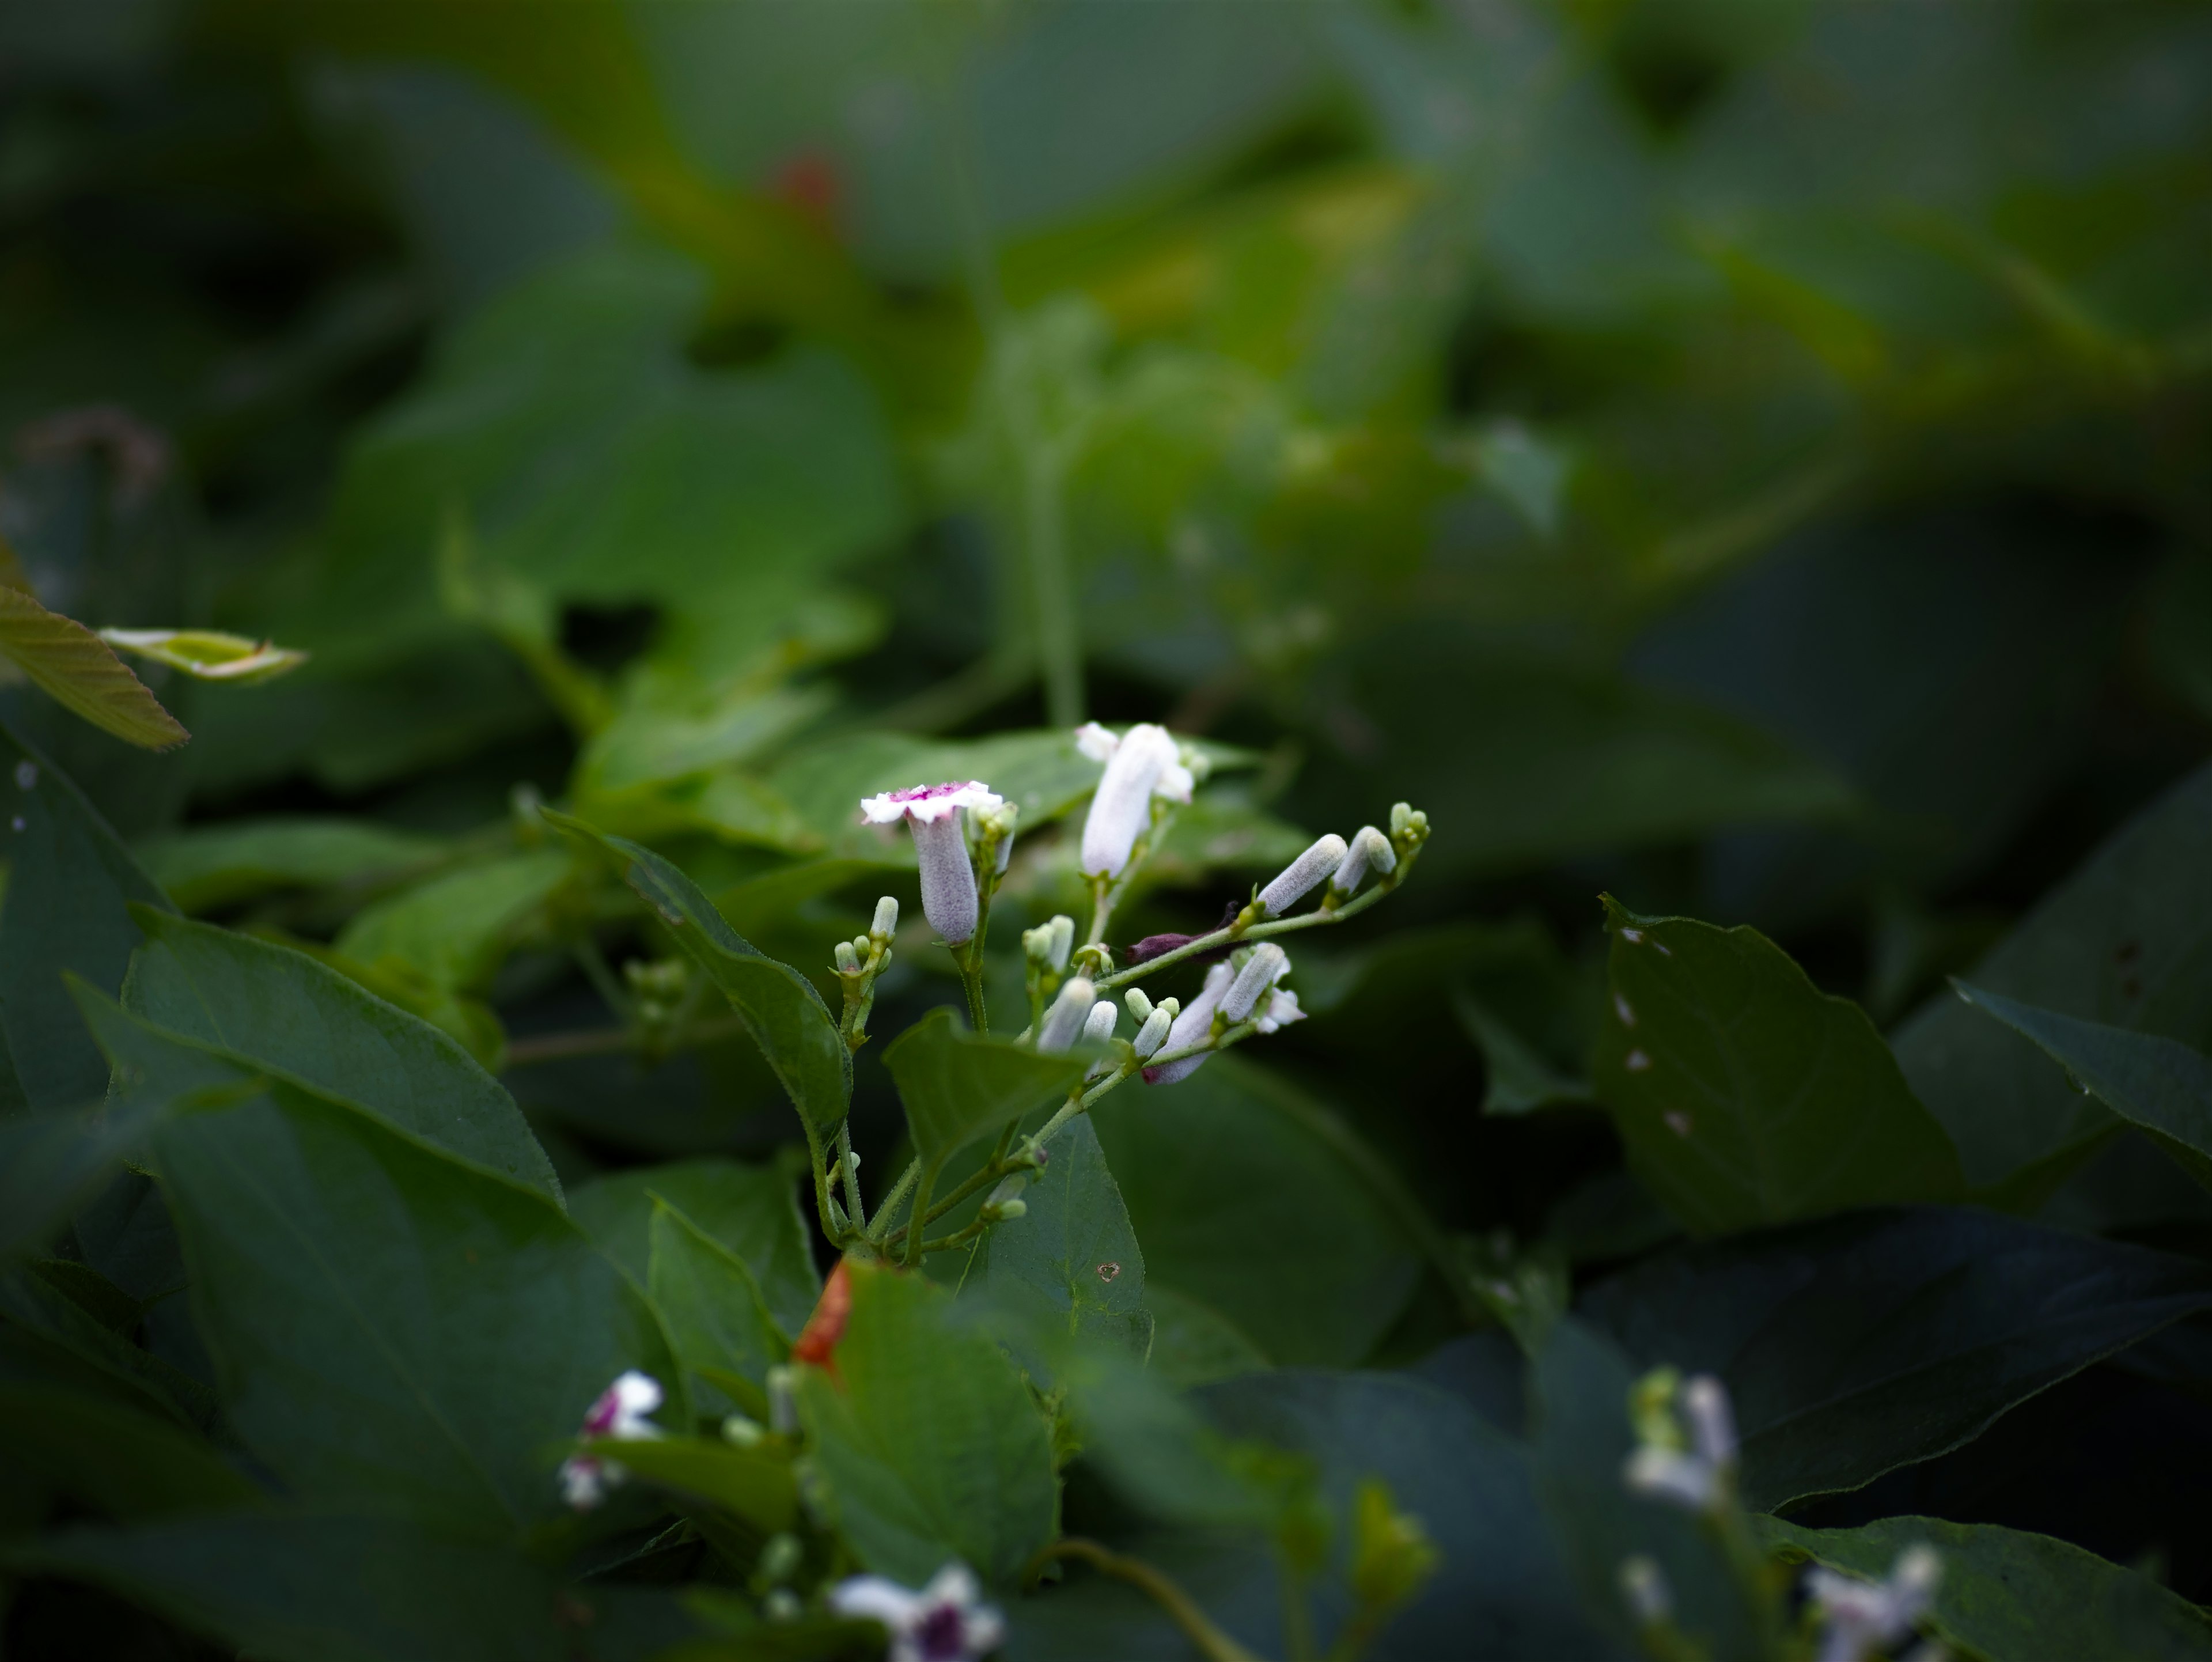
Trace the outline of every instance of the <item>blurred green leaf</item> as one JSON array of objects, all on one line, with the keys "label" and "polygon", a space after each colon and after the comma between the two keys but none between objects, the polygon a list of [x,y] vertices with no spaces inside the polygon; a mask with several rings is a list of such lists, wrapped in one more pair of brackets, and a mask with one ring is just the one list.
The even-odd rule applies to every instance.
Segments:
[{"label": "blurred green leaf", "polygon": [[1256,1345],[1217,1310],[1188,1295],[1155,1284],[1147,1286],[1145,1302],[1153,1321],[1149,1366],[1168,1384],[1177,1388],[1202,1385],[1268,1367],[1272,1363]]},{"label": "blurred green leaf", "polygon": [[49,1386],[11,1382],[0,1385],[0,1450],[3,1448],[11,1485],[33,1482],[100,1517],[122,1521],[180,1514],[252,1510],[266,1503],[266,1495],[204,1440],[187,1435],[169,1421]]},{"label": "blurred green leaf", "polygon": [[140,1147],[154,1117],[166,1111],[166,1104],[137,1098],[79,1110],[10,1114],[0,1118],[0,1263],[8,1263],[46,1243],[77,1208],[93,1197],[101,1182]]},{"label": "blurred green leaf", "polygon": [[2004,1526],[1910,1516],[1889,1518],[1852,1529],[1808,1529],[1774,1518],[1761,1520],[1769,1543],[1791,1560],[1809,1560],[1869,1580],[1886,1579],[1903,1550],[1919,1543],[1936,1548],[1943,1566],[1927,1620],[1941,1640],[1991,1662],[2034,1662],[2051,1656],[2137,1659],[2139,1662],[2198,1662],[2212,1654],[2212,1626],[2202,1610],[2144,1574],[2118,1566],[2069,1542]]},{"label": "blurred green leaf", "polygon": [[799,1519],[798,1488],[789,1456],[761,1447],[741,1448],[726,1442],[675,1437],[647,1440],[599,1440],[589,1445],[596,1454],[617,1461],[639,1477],[684,1493],[736,1514],[765,1535],[793,1528]]},{"label": "blurred green leaf", "polygon": [[376,998],[314,960],[289,949],[140,906],[134,912],[148,935],[123,989],[125,1008],[173,1040],[236,1063],[237,1077],[283,1079],[377,1121],[409,1139],[560,1201],[562,1188],[548,1159],[506,1091],[445,1033]]},{"label": "blurred green leaf", "polygon": [[700,1415],[713,1416],[726,1397],[720,1387],[698,1379],[704,1369],[738,1377],[756,1388],[747,1399],[730,1403],[755,1418],[766,1417],[765,1376],[768,1368],[787,1361],[790,1343],[768,1312],[757,1281],[744,1262],[664,1201],[656,1201],[650,1226],[651,1249],[647,1286],[682,1363],[693,1373],[693,1401]]},{"label": "blurred green leaf", "polygon": [[920,1276],[848,1261],[853,1300],[847,1330],[835,1353],[836,1373],[801,1367],[797,1382],[798,1404],[841,1531],[866,1567],[911,1586],[921,1586],[951,1559],[963,1560],[992,1586],[1009,1586],[1055,1528],[1056,1493],[1047,1422],[1011,1365],[986,1336],[957,1324],[951,1297]]},{"label": "blurred green leaf", "polygon": [[445,857],[448,846],[437,839],[356,819],[289,817],[228,821],[190,827],[165,834],[140,845],[136,853],[149,874],[186,912],[204,913],[276,890],[372,882],[399,876]]},{"label": "blurred green leaf", "polygon": [[275,647],[271,642],[209,630],[108,629],[98,630],[98,638],[110,647],[145,658],[200,679],[251,685],[286,674],[307,661],[307,653]]},{"label": "blurred green leaf", "polygon": [[213,1394],[196,1379],[113,1332],[55,1288],[25,1270],[16,1270],[0,1276],[0,1355],[5,1355],[9,1376],[27,1383],[46,1381],[162,1415],[191,1431],[212,1434],[222,1420]]},{"label": "blurred green leaf", "polygon": [[614,1172],[572,1188],[567,1198],[571,1219],[611,1257],[642,1286],[649,1282],[652,1221],[658,1196],[681,1213],[688,1223],[745,1266],[776,1324],[786,1333],[797,1334],[817,1301],[822,1281],[811,1257],[812,1231],[798,1208],[798,1177],[783,1164],[752,1165],[725,1159],[698,1159]]},{"label": "blurred green leaf", "polygon": [[1584,1298],[1577,1312],[1607,1332],[1644,1369],[1662,1365],[1719,1374],[1731,1391],[1742,1442],[1742,1495],[1753,1509],[1774,1510],[1806,1497],[1858,1488],[1892,1469],[1943,1454],[1978,1435],[2010,1407],[2172,1322],[2212,1306],[2212,1272],[2192,1259],[2050,1230],[1978,1209],[1928,1208],[1876,1211],[1671,1250],[1601,1284]]},{"label": "blurred green leaf", "polygon": [[0,656],[10,661],[45,691],[79,716],[126,742],[153,750],[169,750],[186,742],[191,736],[98,636],[74,620],[45,609],[27,590],[0,583]]},{"label": "blurred green leaf", "polygon": [[[2065,1016],[2166,1038],[2203,1050],[2212,1038],[2212,869],[2202,855],[2212,837],[2212,768],[2200,768],[2140,813],[2027,914],[1964,978],[1978,988]],[[2111,1126],[2109,1115],[2063,1081],[2027,1042],[1944,993],[1924,1006],[1895,1035],[1896,1055],[1915,1092],[1952,1133],[1970,1183],[2018,1206],[2033,1207]]]},{"label": "blurred green leaf", "polygon": [[[75,1108],[99,1099],[106,1090],[107,1068],[76,1014],[63,980],[64,971],[75,972],[112,996],[119,989],[142,932],[126,907],[132,901],[167,907],[167,900],[70,780],[6,728],[0,726],[0,808],[9,872],[0,908],[0,1029],[27,1106],[34,1109]],[[11,1093],[0,1080],[0,1107]]]},{"label": "blurred green leaf", "polygon": [[651,906],[681,947],[700,964],[744,1021],[803,1120],[818,1135],[827,1137],[844,1118],[852,1091],[852,1058],[819,993],[805,975],[761,953],[732,930],[701,890],[673,865],[635,843],[603,834],[579,819],[548,811],[548,820],[598,846],[623,864],[624,880]]},{"label": "blurred green leaf", "polygon": [[453,867],[364,908],[351,919],[336,940],[336,950],[374,968],[398,965],[417,972],[434,987],[450,992],[485,985],[512,947],[538,922],[546,902],[572,875],[571,860],[559,849],[526,849]]},{"label": "blurred green leaf", "polygon": [[1692,1231],[1717,1233],[1874,1203],[1962,1198],[1964,1187],[1956,1157],[1942,1127],[1914,1098],[1887,1045],[1856,1005],[1819,991],[1787,955],[1748,926],[1728,930],[1685,919],[1639,917],[1607,898],[1612,1013],[1599,1043],[1595,1079],[1640,1178]]},{"label": "blurred green leaf", "polygon": [[1079,1336],[1121,1343],[1141,1355],[1149,1348],[1153,1324],[1146,1309],[1145,1260],[1121,1196],[1087,1115],[1078,1115],[1046,1145],[1050,1160],[1022,1192],[1025,1215],[993,1226],[980,1243],[966,1279],[1017,1311]]},{"label": "blurred green leaf", "polygon": [[1079,1055],[1046,1056],[994,1036],[969,1033],[949,1007],[931,1011],[886,1047],[882,1057],[898,1089],[915,1153],[926,1173],[933,1174],[958,1149],[1068,1093],[1079,1083],[1091,1058]]}]

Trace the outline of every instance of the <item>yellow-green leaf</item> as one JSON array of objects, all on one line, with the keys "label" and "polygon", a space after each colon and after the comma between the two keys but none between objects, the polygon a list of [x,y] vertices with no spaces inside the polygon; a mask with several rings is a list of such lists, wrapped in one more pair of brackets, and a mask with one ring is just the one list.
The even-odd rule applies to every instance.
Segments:
[{"label": "yellow-green leaf", "polygon": [[246,685],[270,679],[293,670],[307,660],[307,651],[276,647],[271,642],[216,631],[164,630],[142,630],[102,629],[97,636],[110,647],[161,663],[200,679]]},{"label": "yellow-green leaf", "polygon": [[45,691],[78,715],[125,741],[153,750],[168,750],[188,741],[190,734],[99,636],[76,622],[45,608],[26,590],[0,582],[0,650]]}]

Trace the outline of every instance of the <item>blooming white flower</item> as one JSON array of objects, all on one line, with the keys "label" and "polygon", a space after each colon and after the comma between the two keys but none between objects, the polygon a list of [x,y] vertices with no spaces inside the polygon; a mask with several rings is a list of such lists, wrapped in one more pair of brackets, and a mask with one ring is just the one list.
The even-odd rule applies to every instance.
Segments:
[{"label": "blooming white flower", "polygon": [[1330,879],[1333,892],[1347,898],[1358,889],[1370,869],[1386,875],[1396,868],[1397,854],[1389,837],[1371,825],[1362,826],[1351,840],[1348,849]]},{"label": "blooming white flower", "polygon": [[1341,837],[1331,832],[1319,838],[1261,890],[1257,898],[1266,917],[1279,916],[1340,868],[1347,853],[1347,846]]},{"label": "blooming white flower", "polygon": [[1267,1004],[1255,1019],[1256,1030],[1263,1035],[1273,1034],[1282,1027],[1306,1019],[1295,992],[1288,989],[1278,989],[1271,990]]},{"label": "blooming white flower", "polygon": [[[583,1438],[638,1440],[660,1437],[661,1428],[645,1417],[660,1407],[665,1393],[656,1379],[631,1369],[618,1376],[588,1409],[579,1434]],[[562,1462],[559,1475],[566,1501],[577,1510],[587,1510],[599,1504],[607,1489],[625,1480],[628,1471],[617,1462],[590,1454],[578,1454]]]},{"label": "blooming white flower", "polygon": [[[1200,994],[1175,1017],[1161,1050],[1170,1052],[1203,1042],[1210,1034],[1213,1018],[1236,974],[1226,963],[1217,963],[1209,969]],[[1142,1076],[1147,1085],[1170,1084],[1187,1077],[1204,1062],[1210,1052],[1202,1053],[1146,1068]]]},{"label": "blooming white flower", "polygon": [[1085,756],[1105,764],[1105,771],[1094,794],[1081,839],[1079,868],[1086,876],[1117,878],[1127,867],[1135,844],[1150,825],[1152,798],[1157,795],[1178,803],[1189,803],[1195,785],[1192,771],[1182,761],[1175,739],[1163,728],[1149,723],[1138,724],[1119,737],[1094,721],[1077,730],[1077,745]]},{"label": "blooming white flower", "polygon": [[1897,1559],[1887,1580],[1873,1583],[1817,1567],[1806,1578],[1807,1592],[1823,1620],[1819,1662],[1862,1662],[1906,1638],[1929,1606],[1942,1575],[1940,1555],[1923,1543],[1907,1548]]},{"label": "blooming white flower", "polygon": [[956,1562],[946,1566],[918,1593],[882,1576],[866,1575],[848,1579],[830,1592],[830,1604],[841,1616],[878,1622],[888,1631],[890,1641],[885,1662],[974,1662],[998,1647],[1005,1637],[1005,1623],[998,1610],[981,1601],[981,1589],[973,1574]]},{"label": "blooming white flower", "polygon": [[948,945],[958,947],[973,938],[979,921],[979,898],[961,814],[963,809],[981,813],[998,808],[1004,801],[978,780],[916,787],[863,799],[860,806],[864,818],[871,823],[890,824],[904,819],[911,827],[917,856],[923,909],[929,923]]},{"label": "blooming white flower", "polygon": [[1221,1001],[1220,1012],[1232,1025],[1248,1020],[1272,989],[1275,983],[1289,973],[1291,966],[1286,953],[1271,942],[1257,947],[1238,971]]},{"label": "blooming white flower", "polygon": [[[1698,1375],[1674,1388],[1672,1371],[1664,1371],[1639,1385],[1639,1396],[1656,1388],[1668,1399],[1643,1404],[1648,1416],[1638,1426],[1640,1442],[1624,1464],[1623,1480],[1632,1491],[1696,1511],[1708,1510],[1721,1498],[1736,1463],[1737,1442],[1732,1413],[1724,1385],[1711,1375]],[[1688,1430],[1687,1443],[1670,1418],[1677,1408]]]},{"label": "blooming white flower", "polygon": [[1047,1011],[1037,1032],[1036,1049],[1042,1055],[1064,1054],[1084,1032],[1084,1026],[1097,1000],[1096,984],[1087,978],[1078,977],[1066,981],[1052,1007]]}]

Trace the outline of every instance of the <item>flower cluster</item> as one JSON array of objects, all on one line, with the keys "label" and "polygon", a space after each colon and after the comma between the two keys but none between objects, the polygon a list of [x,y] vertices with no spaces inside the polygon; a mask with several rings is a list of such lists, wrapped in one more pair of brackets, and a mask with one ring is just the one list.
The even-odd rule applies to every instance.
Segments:
[{"label": "flower cluster", "polygon": [[1738,1446],[1732,1410],[1725,1387],[1712,1375],[1699,1375],[1685,1381],[1675,1370],[1662,1367],[1639,1380],[1632,1397],[1632,1416],[1639,1441],[1624,1465],[1623,1480],[1632,1490],[1695,1511],[1708,1512],[1727,1504],[1733,1497]]},{"label": "flower cluster", "polygon": [[830,1595],[830,1606],[838,1615],[878,1622],[890,1639],[885,1662],[974,1662],[997,1647],[1005,1637],[1005,1624],[1000,1612],[982,1601],[977,1580],[964,1565],[949,1563],[918,1592],[880,1575],[863,1575],[843,1581]]},{"label": "flower cluster", "polygon": [[[660,1437],[661,1429],[646,1417],[661,1407],[664,1390],[653,1378],[632,1369],[619,1375],[591,1405],[580,1428],[579,1439],[639,1440]],[[595,1454],[579,1453],[563,1461],[559,1474],[565,1499],[576,1510],[589,1510],[600,1503],[608,1489],[624,1481],[629,1474],[619,1463]]]}]

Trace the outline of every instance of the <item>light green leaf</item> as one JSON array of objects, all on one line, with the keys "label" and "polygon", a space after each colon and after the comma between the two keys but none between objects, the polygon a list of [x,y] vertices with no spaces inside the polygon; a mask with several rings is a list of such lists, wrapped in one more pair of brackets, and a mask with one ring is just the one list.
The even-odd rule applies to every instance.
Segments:
[{"label": "light green leaf", "polygon": [[1917,1208],[1862,1213],[1667,1251],[1587,1292],[1577,1313],[1605,1330],[1644,1368],[1664,1365],[1722,1376],[1733,1396],[1742,1446],[1741,1486],[1747,1505],[1771,1511],[1812,1495],[1856,1489],[1896,1467],[1935,1458],[1974,1438],[2010,1408],[2124,1347],[2212,1304],[2212,1269],[2189,1258],[2041,1227],[1978,1208]]},{"label": "light green leaf", "polygon": [[811,1255],[812,1231],[799,1206],[798,1178],[787,1165],[751,1165],[727,1159],[702,1158],[613,1172],[578,1186],[568,1194],[569,1215],[605,1251],[643,1286],[649,1278],[652,1221],[657,1196],[680,1212],[690,1224],[745,1265],[776,1324],[788,1335],[799,1332],[818,1300],[822,1282]]},{"label": "light green leaf", "polygon": [[374,882],[433,863],[445,855],[447,845],[435,839],[359,819],[297,817],[227,821],[185,828],[153,839],[136,850],[147,871],[186,912],[204,912],[282,888]]},{"label": "light green leaf", "polygon": [[77,1014],[62,976],[72,971],[111,996],[118,992],[142,930],[127,909],[131,901],[167,907],[167,900],[75,785],[44,757],[0,726],[0,843],[9,866],[3,898],[0,898],[0,1027],[27,1107],[40,1110],[74,1109],[100,1099],[106,1087],[107,1065]]},{"label": "light green leaf", "polygon": [[0,656],[10,660],[45,691],[77,715],[122,740],[147,749],[168,751],[188,741],[190,735],[100,638],[82,624],[44,607],[27,590],[0,583]]},{"label": "light green leaf", "polygon": [[2212,1058],[2172,1039],[2083,1021],[2021,1003],[1960,982],[1955,983],[1960,997],[2032,1040],[2087,1092],[2148,1135],[2200,1183],[2212,1189]]},{"label": "light green leaf", "polygon": [[799,1516],[797,1481],[789,1457],[764,1446],[741,1448],[724,1441],[673,1437],[649,1440],[599,1440],[587,1446],[596,1453],[617,1462],[636,1476],[697,1498],[746,1520],[764,1535],[793,1528]]},{"label": "light green leaf", "polygon": [[562,1186],[512,1097],[453,1039],[427,1023],[373,996],[327,966],[289,948],[141,907],[135,913],[148,935],[125,986],[125,1007],[170,1037],[230,1059],[243,1074],[287,1080],[375,1119],[410,1138],[560,1201]]},{"label": "light green leaf", "polygon": [[374,968],[399,964],[417,972],[432,985],[447,991],[480,988],[489,980],[510,949],[538,922],[546,901],[571,877],[572,863],[558,848],[522,850],[447,869],[366,908],[349,921],[335,942],[337,951]]},{"label": "light green leaf", "polygon": [[926,1172],[934,1172],[957,1150],[1063,1095],[1080,1081],[1091,1059],[1079,1055],[1045,1056],[1000,1038],[969,1033],[949,1008],[940,1007],[927,1014],[886,1048],[882,1057],[898,1089],[915,1153]]},{"label": "light green leaf", "polygon": [[[2203,1050],[2212,1044],[2212,765],[2194,772],[2136,817],[2036,906],[1965,978],[1978,989],[2079,1020],[2161,1036]],[[2032,1208],[2111,1128],[2110,1115],[2066,1084],[2030,1044],[1946,994],[1927,1004],[1898,1031],[1894,1048],[1909,1081],[1954,1138],[1968,1180],[2009,1203]]]},{"label": "light green leaf", "polygon": [[683,1414],[683,1385],[667,1340],[642,1296],[544,1196],[480,1173],[292,1085],[277,1081],[241,1101],[172,1118],[155,1143],[192,1281],[195,1317],[217,1359],[224,1403],[239,1435],[294,1492],[317,1503],[373,1505],[481,1537],[506,1537],[561,1512],[554,1466],[593,1399],[625,1368],[637,1367],[671,1387],[672,1417]]},{"label": "light green leaf", "polygon": [[819,993],[804,974],[760,953],[732,930],[702,892],[672,864],[635,843],[603,834],[580,820],[548,810],[548,820],[601,848],[622,863],[625,880],[651,906],[680,947],[698,962],[740,1015],[802,1117],[818,1135],[826,1137],[844,1120],[852,1092],[852,1062],[848,1050]]},{"label": "light green leaf", "polygon": [[1277,1075],[1231,1054],[1216,1058],[1182,1081],[1169,1087],[1124,1086],[1089,1115],[1117,1179],[1137,1239],[1143,1243],[1148,1288],[1182,1292],[1212,1308],[1278,1363],[1348,1367],[1364,1360],[1399,1316],[1419,1277],[1421,1259],[1401,1215],[1401,1201],[1370,1184],[1342,1149],[1349,1132],[1330,1111]]},{"label": "light green leaf", "polygon": [[797,1401],[840,1531],[867,1568],[913,1586],[921,1585],[952,1558],[961,1559],[993,1586],[1009,1586],[1054,1530],[1057,1506],[1051,1447],[1045,1421],[1012,1366],[988,1337],[958,1324],[951,1295],[919,1276],[848,1260],[854,1302],[833,1374],[811,1367],[798,1370]]},{"label": "light green leaf", "polygon": [[1889,1518],[1854,1529],[1808,1530],[1777,1519],[1759,1519],[1769,1543],[1790,1560],[1809,1560],[1870,1580],[1886,1578],[1905,1548],[1924,1543],[1942,1555],[1942,1571],[1928,1622],[1941,1639],[1989,1662],[2044,1662],[2060,1656],[2087,1662],[2124,1658],[2131,1662],[2203,1662],[2212,1656],[2212,1626],[2203,1611],[2144,1574],[2125,1569],[2069,1543],[2020,1530],[1910,1516]]},{"label": "light green leaf", "polygon": [[197,679],[245,685],[276,679],[300,667],[309,656],[306,652],[276,647],[272,642],[210,630],[134,630],[108,628],[98,630],[98,638],[109,646],[164,665]]},{"label": "light green leaf", "polygon": [[996,1225],[982,1238],[968,1279],[1018,1313],[1077,1336],[1115,1342],[1143,1356],[1152,1336],[1152,1319],[1146,1311],[1145,1262],[1120,1192],[1086,1114],[1078,1115],[1046,1145],[1049,1161],[1022,1192],[1026,1215]]},{"label": "light green leaf", "polygon": [[1820,992],[1787,956],[1750,927],[1726,929],[1681,918],[1641,918],[1607,898],[1612,1013],[1599,1038],[1595,1086],[1627,1146],[1632,1167],[1675,1216],[1700,1233],[1747,1228],[1864,1205],[1961,1197],[1964,1182],[1944,1130],[1913,1096],[1887,1045],[1856,1005]]},{"label": "light green leaf", "polygon": [[[755,1278],[743,1262],[661,1199],[657,1200],[651,1220],[647,1288],[683,1364],[694,1373],[693,1399],[700,1415],[714,1416],[733,1406],[757,1418],[766,1417],[765,1376],[768,1368],[787,1360],[790,1343],[766,1308]],[[739,1378],[756,1388],[742,1400],[727,1401],[720,1387],[696,1379],[706,1369]]]},{"label": "light green leaf", "polygon": [[83,1394],[11,1380],[0,1385],[0,1461],[15,1478],[31,1481],[94,1513],[118,1520],[257,1508],[267,1501],[264,1492],[202,1439],[187,1434],[171,1422]]}]

